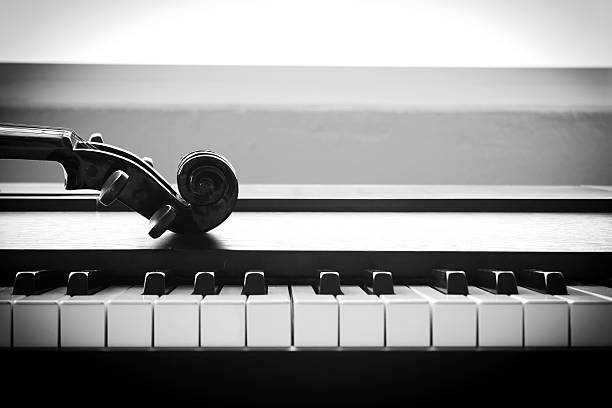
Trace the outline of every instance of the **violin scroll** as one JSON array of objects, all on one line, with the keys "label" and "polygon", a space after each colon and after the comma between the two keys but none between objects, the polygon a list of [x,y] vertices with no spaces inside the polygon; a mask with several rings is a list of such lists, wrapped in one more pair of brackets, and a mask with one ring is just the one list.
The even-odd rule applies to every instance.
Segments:
[{"label": "violin scroll", "polygon": [[192,207],[194,220],[201,229],[210,229],[224,221],[231,213],[237,201],[238,191],[238,183],[235,171],[227,159],[211,150],[195,151],[185,156],[178,165],[177,180],[178,188],[181,195]]}]

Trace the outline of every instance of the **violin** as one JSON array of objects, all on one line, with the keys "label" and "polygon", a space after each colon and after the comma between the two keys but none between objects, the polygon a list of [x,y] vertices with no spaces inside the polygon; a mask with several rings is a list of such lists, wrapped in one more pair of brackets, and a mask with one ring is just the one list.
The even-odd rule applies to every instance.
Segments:
[{"label": "violin", "polygon": [[88,189],[100,191],[98,202],[106,207],[117,200],[149,220],[148,233],[152,238],[157,238],[167,230],[182,234],[191,234],[207,232],[218,226],[230,215],[236,204],[238,193],[238,182],[234,168],[226,158],[210,150],[201,150],[192,152],[183,157],[178,166],[177,176],[178,192],[153,168],[152,160],[147,158],[142,159],[129,151],[104,143],[100,134],[94,134],[86,141],[70,129],[7,124],[0,124],[0,158],[57,161],[64,169],[66,190]]}]

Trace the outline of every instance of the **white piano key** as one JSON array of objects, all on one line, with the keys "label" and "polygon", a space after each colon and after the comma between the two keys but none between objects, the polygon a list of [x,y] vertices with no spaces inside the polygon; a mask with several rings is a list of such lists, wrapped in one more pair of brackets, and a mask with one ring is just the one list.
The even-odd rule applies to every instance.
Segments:
[{"label": "white piano key", "polygon": [[246,304],[246,313],[247,319],[246,323],[247,341],[247,346],[252,347],[291,347],[291,304],[288,287],[284,286],[269,286],[267,295],[252,295],[248,296]]},{"label": "white piano key", "polygon": [[568,295],[558,295],[556,296],[566,301],[569,306],[570,330],[570,345],[574,347],[597,346],[612,346],[612,298],[607,299],[579,289],[571,287],[567,287]]},{"label": "white piano key", "polygon": [[142,295],[143,286],[133,286],[115,298],[110,300],[107,307],[107,343],[108,347],[151,347],[153,334],[153,302],[159,297],[154,295]]},{"label": "white piano key", "polygon": [[508,295],[498,295],[470,285],[468,288],[469,293],[468,297],[476,303],[478,308],[478,345],[482,347],[522,347],[523,343],[523,307],[520,301]]},{"label": "white piano key", "polygon": [[12,324],[13,304],[15,301],[24,297],[23,295],[12,295],[13,287],[0,288],[0,347],[11,347],[12,343]]},{"label": "white piano key", "polygon": [[540,293],[518,286],[518,295],[510,295],[514,298],[518,299],[523,305],[524,329],[524,347],[539,347],[556,346],[561,347],[568,346],[569,338],[569,309],[567,303],[563,300],[554,296]]},{"label": "white piano key", "polygon": [[91,295],[68,296],[59,302],[60,318],[60,339],[61,347],[105,347],[106,343],[106,309],[108,301],[126,291],[128,286],[112,286]]},{"label": "white piano key", "polygon": [[66,287],[59,287],[42,294],[27,296],[21,299],[16,300],[13,304],[13,345],[17,347],[59,347],[59,308],[58,303],[65,298]]},{"label": "white piano key", "polygon": [[200,334],[200,318],[199,313],[202,296],[198,295],[193,295],[193,286],[178,286],[168,294],[160,297],[154,301],[154,345],[157,347],[198,347]]},{"label": "white piano key", "polygon": [[336,297],[339,305],[339,343],[341,347],[384,347],[384,305],[381,299],[374,295],[370,295],[357,286],[340,286],[343,294]]},{"label": "white piano key", "polygon": [[338,303],[335,297],[331,295],[320,295],[315,293],[314,289],[310,286],[292,286],[291,291],[292,295],[293,313],[294,346],[299,347],[338,347]]},{"label": "white piano key", "polygon": [[200,339],[202,347],[244,347],[246,336],[246,296],[241,294],[242,288],[239,286],[224,286],[221,290],[218,295],[206,295],[201,302],[201,315],[200,313],[201,325]]},{"label": "white piano key", "polygon": [[410,286],[414,291],[426,297],[430,303],[432,316],[432,345],[438,347],[475,347],[477,343],[477,307],[475,301],[464,295],[446,295],[429,286]]},{"label": "white piano key", "polygon": [[381,295],[380,298],[384,304],[385,308],[385,320],[386,346],[391,347],[428,347],[431,343],[430,335],[431,327],[430,305],[427,299],[406,286],[400,286],[396,285],[394,288],[394,295]]}]

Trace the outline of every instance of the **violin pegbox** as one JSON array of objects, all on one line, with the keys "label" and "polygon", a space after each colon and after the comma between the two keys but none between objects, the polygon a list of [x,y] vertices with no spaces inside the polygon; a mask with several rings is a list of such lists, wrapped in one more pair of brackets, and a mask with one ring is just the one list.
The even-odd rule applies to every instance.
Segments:
[{"label": "violin pegbox", "polygon": [[208,150],[191,152],[182,159],[177,172],[178,193],[153,166],[153,159],[142,158],[124,149],[104,143],[101,133],[92,133],[86,142],[72,130],[65,128],[54,128],[0,123],[0,158],[57,161],[64,169],[66,190],[87,189],[101,191],[98,200],[101,205],[107,206],[118,201],[149,220],[148,234],[155,239],[168,230],[181,234],[199,234],[207,232],[221,224],[232,212],[237,202],[238,184],[235,172],[229,161],[219,154]]},{"label": "violin pegbox", "polygon": [[[205,232],[211,230],[222,222],[230,215],[237,201],[238,183],[233,167],[224,157],[214,152],[208,150],[204,151],[195,151],[185,156],[179,164],[177,175],[179,193],[175,195],[179,201],[161,202],[159,207],[151,209],[149,218],[148,233],[152,238],[158,238],[167,230],[172,230],[176,232],[176,226],[180,224],[191,223],[193,232]],[[122,201],[120,195],[126,188],[130,179],[129,174],[121,170],[116,170],[107,178],[102,187],[98,201],[103,205],[108,206],[118,199]],[[140,160],[141,166],[149,172],[155,172],[152,158],[145,157]]]}]

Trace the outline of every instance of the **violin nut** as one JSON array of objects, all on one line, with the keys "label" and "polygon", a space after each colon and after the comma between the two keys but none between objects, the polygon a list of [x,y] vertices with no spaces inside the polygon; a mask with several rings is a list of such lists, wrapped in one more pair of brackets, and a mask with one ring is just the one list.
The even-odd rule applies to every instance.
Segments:
[{"label": "violin nut", "polygon": [[99,203],[105,206],[112,204],[119,195],[127,183],[129,178],[128,174],[121,170],[117,170],[106,180],[102,187],[98,200]]},{"label": "violin nut", "polygon": [[101,143],[105,143],[103,141],[102,134],[98,132],[94,132],[96,133],[92,133],[89,138],[89,142]]},{"label": "violin nut", "polygon": [[169,205],[164,205],[157,210],[151,217],[148,226],[149,230],[148,234],[154,239],[160,237],[168,228],[172,224],[176,218],[177,213],[173,206]]}]

